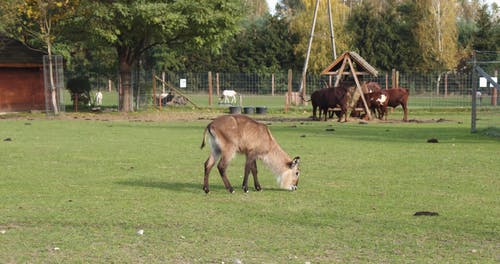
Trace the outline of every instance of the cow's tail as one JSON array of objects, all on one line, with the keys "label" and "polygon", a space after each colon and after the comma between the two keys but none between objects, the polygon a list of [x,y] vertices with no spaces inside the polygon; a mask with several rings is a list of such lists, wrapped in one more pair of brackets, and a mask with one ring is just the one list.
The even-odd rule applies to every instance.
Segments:
[{"label": "cow's tail", "polygon": [[310,102],[312,99],[311,98],[308,100],[305,99],[302,93],[300,93],[299,96],[303,102]]}]

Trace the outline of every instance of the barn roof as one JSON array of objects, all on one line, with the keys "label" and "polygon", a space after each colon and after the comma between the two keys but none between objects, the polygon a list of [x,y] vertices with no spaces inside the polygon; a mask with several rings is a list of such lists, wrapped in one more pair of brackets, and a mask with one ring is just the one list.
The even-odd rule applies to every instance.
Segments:
[{"label": "barn roof", "polygon": [[[353,63],[354,68],[354,72],[358,75],[372,75],[376,77],[378,75],[378,71],[372,66],[363,58],[355,52],[351,51],[344,53],[340,56],[336,58],[334,62],[333,62],[321,72],[321,75],[338,75],[341,68],[345,60],[349,58]],[[345,75],[350,74],[350,72],[344,70],[341,74]]]},{"label": "barn roof", "polygon": [[21,42],[5,36],[0,35],[0,67],[39,67],[43,65],[43,55],[47,55],[43,52],[39,51],[29,48]]}]

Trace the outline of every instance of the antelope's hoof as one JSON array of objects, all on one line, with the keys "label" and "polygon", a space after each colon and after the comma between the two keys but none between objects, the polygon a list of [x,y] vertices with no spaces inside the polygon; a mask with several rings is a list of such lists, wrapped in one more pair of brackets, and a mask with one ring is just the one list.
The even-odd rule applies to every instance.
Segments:
[{"label": "antelope's hoof", "polygon": [[206,194],[210,193],[209,192],[209,188],[205,186],[204,185],[203,189]]},{"label": "antelope's hoof", "polygon": [[255,186],[256,191],[262,191],[262,190],[261,186]]}]

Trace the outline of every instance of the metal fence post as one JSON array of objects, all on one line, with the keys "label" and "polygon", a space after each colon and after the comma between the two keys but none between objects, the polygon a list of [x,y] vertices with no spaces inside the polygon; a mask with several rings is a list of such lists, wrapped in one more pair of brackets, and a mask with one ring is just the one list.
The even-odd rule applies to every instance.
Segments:
[{"label": "metal fence post", "polygon": [[475,54],[473,59],[472,78],[472,93],[471,118],[471,133],[475,133],[477,132],[476,123],[476,115],[477,117],[476,108],[476,95],[478,83],[477,84],[478,78],[475,76],[479,76],[476,73],[476,59]]}]

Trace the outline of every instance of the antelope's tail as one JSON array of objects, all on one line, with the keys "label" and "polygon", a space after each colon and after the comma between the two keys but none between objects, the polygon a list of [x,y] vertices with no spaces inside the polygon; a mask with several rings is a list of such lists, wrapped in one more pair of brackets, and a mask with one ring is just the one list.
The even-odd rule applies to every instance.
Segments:
[{"label": "antelope's tail", "polygon": [[205,145],[206,141],[206,135],[208,130],[208,126],[207,126],[204,131],[203,134],[203,139],[201,144],[200,149],[203,149]]},{"label": "antelope's tail", "polygon": [[203,133],[203,138],[202,143],[200,147],[200,149],[203,149],[206,144],[206,141],[207,131],[211,136],[212,134],[211,130],[210,132],[211,122],[205,129]]}]

